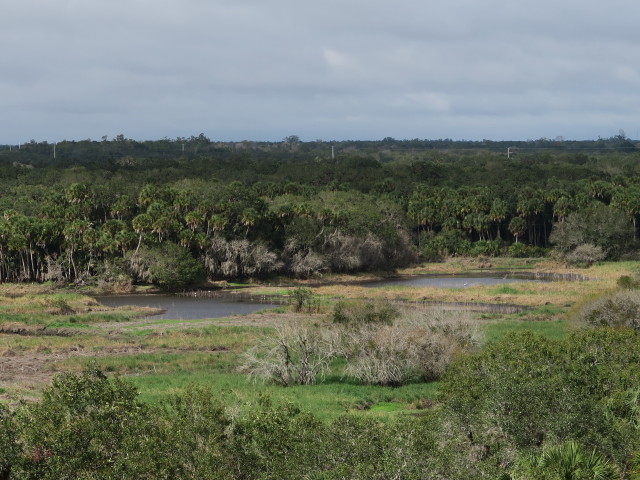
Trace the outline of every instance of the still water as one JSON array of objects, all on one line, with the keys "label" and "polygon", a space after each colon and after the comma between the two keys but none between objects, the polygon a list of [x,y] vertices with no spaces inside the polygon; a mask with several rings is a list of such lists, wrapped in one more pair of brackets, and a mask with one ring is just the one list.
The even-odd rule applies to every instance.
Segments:
[{"label": "still water", "polygon": [[517,278],[512,275],[505,275],[489,276],[485,274],[480,274],[476,276],[469,274],[462,276],[440,276],[436,275],[422,276],[417,276],[412,278],[400,279],[394,279],[362,283],[362,286],[371,288],[395,286],[416,287],[460,288],[465,288],[478,285],[492,285],[505,284],[519,282],[539,282],[540,280],[525,277]]},{"label": "still water", "polygon": [[194,297],[158,294],[160,295],[129,295],[103,296],[97,297],[97,301],[107,306],[117,307],[126,305],[150,307],[164,309],[164,313],[150,317],[154,319],[178,319],[189,320],[226,317],[231,315],[246,314],[273,307],[275,305],[268,304],[236,302],[216,298],[204,297]]},{"label": "still water", "polygon": [[[153,307],[165,310],[162,314],[151,316],[155,319],[180,319],[189,320],[226,317],[227,316],[252,313],[257,311],[275,307],[273,304],[236,301],[232,301],[228,298],[200,297],[155,294],[153,295],[131,295],[101,296],[96,299],[104,305],[115,307],[128,305]],[[492,276],[485,274],[464,274],[463,276],[439,275],[417,276],[412,278],[394,279],[361,283],[362,286],[372,288],[394,286],[423,287],[456,288],[465,288],[477,285],[495,285],[519,282],[538,282],[542,280],[524,276],[517,277],[512,274]]]}]

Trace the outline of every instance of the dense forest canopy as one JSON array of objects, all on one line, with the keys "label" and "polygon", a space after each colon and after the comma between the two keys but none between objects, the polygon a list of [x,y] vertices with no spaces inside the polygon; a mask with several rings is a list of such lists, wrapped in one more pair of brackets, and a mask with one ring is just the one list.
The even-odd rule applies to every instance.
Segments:
[{"label": "dense forest canopy", "polygon": [[[249,277],[281,273],[304,277],[327,271],[339,272],[397,268],[422,258],[432,260],[447,255],[542,255],[551,245],[567,257],[586,245],[596,249],[590,257],[615,259],[634,251],[640,205],[640,150],[624,135],[593,141],[538,140],[514,142],[386,139],[378,141],[303,142],[293,135],[280,142],[213,142],[202,134],[196,137],[139,142],[120,135],[113,140],[46,142],[0,147],[0,281],[85,280],[100,274],[129,276],[133,281],[148,281],[168,286],[175,281],[159,273],[180,267],[189,280]],[[167,266],[169,256],[175,263]]]}]

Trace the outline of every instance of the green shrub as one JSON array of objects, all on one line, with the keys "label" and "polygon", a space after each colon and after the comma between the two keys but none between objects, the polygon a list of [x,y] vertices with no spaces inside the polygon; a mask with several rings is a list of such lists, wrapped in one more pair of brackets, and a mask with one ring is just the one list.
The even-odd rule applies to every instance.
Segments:
[{"label": "green shrub", "polygon": [[547,249],[542,247],[526,245],[522,243],[515,243],[510,245],[508,249],[508,256],[515,258],[533,258],[544,257],[547,253]]},{"label": "green shrub", "polygon": [[40,402],[23,405],[17,412],[17,422],[20,427],[20,445],[25,453],[17,469],[17,478],[57,479],[66,478],[141,478],[152,474],[156,456],[149,453],[149,449],[156,448],[151,439],[152,426],[149,422],[149,409],[137,400],[137,392],[132,385],[117,379],[110,379],[93,366],[78,375],[62,374],[55,377],[52,386],[44,391]]},{"label": "green shrub", "polygon": [[616,282],[618,287],[623,289],[630,290],[640,289],[640,281],[638,278],[634,278],[630,276],[624,275],[618,278]]},{"label": "green shrub", "polygon": [[293,307],[296,312],[299,312],[306,308],[308,312],[311,312],[315,307],[316,311],[318,307],[318,302],[314,299],[313,290],[307,287],[299,287],[295,289],[290,291],[289,293],[292,297]]},{"label": "green shrub", "polygon": [[186,250],[173,243],[166,242],[157,247],[149,248],[142,248],[136,253],[129,255],[128,260],[130,272],[140,280],[148,282],[167,290],[181,289],[199,282],[205,279],[204,271],[200,263]]},{"label": "green shrub", "polygon": [[475,256],[484,256],[495,257],[500,255],[501,249],[501,245],[499,241],[495,240],[480,240],[473,243],[469,253]]},{"label": "green shrub", "polygon": [[640,336],[626,330],[599,329],[594,330],[582,329],[564,340],[553,340],[527,333],[509,335],[499,342],[490,344],[474,355],[462,357],[449,368],[439,386],[439,399],[442,404],[444,419],[450,430],[459,432],[465,445],[462,455],[468,459],[474,449],[480,449],[481,455],[476,461],[492,458],[496,465],[509,463],[513,451],[529,449],[535,451],[544,445],[574,440],[590,450],[597,447],[598,451],[619,463],[629,461],[629,455],[638,448],[640,441],[637,435],[638,410],[616,408],[613,399],[626,392],[640,381]]},{"label": "green shrub", "polygon": [[17,440],[17,435],[16,426],[14,422],[13,416],[6,406],[0,403],[0,478],[7,479],[12,478],[10,475],[12,470],[14,469],[18,461],[21,448]]}]

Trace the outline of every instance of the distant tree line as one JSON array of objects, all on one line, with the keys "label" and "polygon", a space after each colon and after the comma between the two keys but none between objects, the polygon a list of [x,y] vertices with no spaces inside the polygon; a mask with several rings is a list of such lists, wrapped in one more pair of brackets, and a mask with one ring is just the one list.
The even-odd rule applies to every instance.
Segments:
[{"label": "distant tree line", "polygon": [[306,277],[325,272],[349,272],[402,267],[419,259],[436,260],[447,255],[544,255],[552,245],[567,258],[616,259],[635,251],[640,205],[640,154],[629,140],[622,136],[567,147],[569,142],[541,141],[508,157],[495,142],[412,141],[340,142],[334,159],[326,142],[300,142],[294,135],[278,143],[214,143],[202,135],[185,139],[138,142],[119,136],[113,140],[57,143],[55,160],[47,144],[33,142],[11,150],[0,150],[0,281],[42,281],[47,279],[74,282],[95,278],[147,281],[171,288],[205,279],[243,278],[282,274]]}]

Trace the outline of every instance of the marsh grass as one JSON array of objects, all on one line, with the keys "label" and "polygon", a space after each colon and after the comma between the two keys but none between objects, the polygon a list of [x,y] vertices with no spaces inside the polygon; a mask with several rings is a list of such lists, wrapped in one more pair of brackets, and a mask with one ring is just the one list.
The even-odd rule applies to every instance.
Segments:
[{"label": "marsh grass", "polygon": [[[268,327],[218,325],[210,321],[189,321],[187,328],[178,320],[157,320],[129,322],[142,313],[138,310],[109,309],[98,304],[92,298],[77,292],[54,291],[52,285],[1,285],[0,290],[0,323],[12,323],[75,330],[72,337],[0,335],[0,363],[4,354],[31,352],[61,358],[50,366],[57,371],[80,371],[92,358],[106,371],[123,375],[140,389],[142,400],[156,402],[193,384],[209,387],[222,399],[246,409],[256,402],[259,394],[267,394],[277,400],[291,401],[329,421],[346,412],[384,419],[400,415],[415,414],[421,407],[433,405],[437,383],[410,384],[397,388],[361,385],[345,376],[345,361],[333,361],[329,372],[318,385],[279,387],[249,381],[246,376],[236,373],[240,354],[258,342],[260,337],[273,329]],[[570,318],[581,306],[606,292],[615,291],[617,279],[623,275],[637,275],[640,271],[640,262],[603,263],[587,269],[569,269],[546,259],[527,261],[508,259],[491,259],[494,268],[582,274],[594,280],[582,282],[564,282],[516,283],[500,286],[480,286],[467,289],[454,289],[423,287],[389,287],[373,289],[347,284],[319,286],[309,283],[323,310],[329,313],[336,298],[369,298],[491,303],[510,303],[532,307],[527,311],[514,315],[486,314],[475,316],[477,324],[485,332],[485,342],[495,342],[510,332],[529,330],[553,338],[563,338],[571,328]],[[470,259],[458,259],[450,262],[427,265],[399,273],[458,273],[479,269],[479,263]],[[244,291],[254,291],[285,296],[291,287],[245,286]],[[291,306],[280,306],[275,310],[287,314]],[[344,277],[339,280],[360,280],[362,277]],[[61,312],[69,307],[74,313]]]}]

